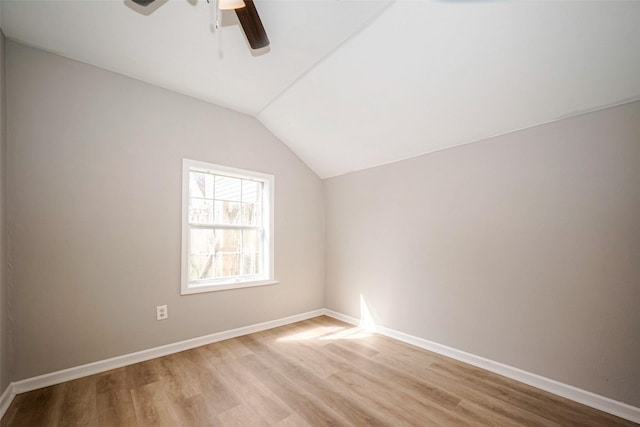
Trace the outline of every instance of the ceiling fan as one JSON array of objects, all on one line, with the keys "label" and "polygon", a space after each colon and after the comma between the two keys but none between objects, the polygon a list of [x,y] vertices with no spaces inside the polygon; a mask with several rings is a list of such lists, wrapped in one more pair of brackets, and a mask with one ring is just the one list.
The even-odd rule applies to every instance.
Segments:
[{"label": "ceiling fan", "polygon": [[[220,10],[234,10],[252,49],[257,49],[266,47],[270,43],[263,25],[259,16],[253,0],[216,0],[217,6]],[[131,0],[141,6],[147,6],[156,0]]]}]

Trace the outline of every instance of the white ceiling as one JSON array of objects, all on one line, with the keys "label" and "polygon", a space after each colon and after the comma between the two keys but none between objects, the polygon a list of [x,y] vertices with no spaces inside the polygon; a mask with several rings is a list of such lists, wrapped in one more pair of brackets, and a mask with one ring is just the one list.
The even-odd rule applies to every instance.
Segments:
[{"label": "white ceiling", "polygon": [[640,1],[564,2],[531,2],[367,0],[255,0],[271,42],[270,49],[252,54],[232,12],[224,12],[221,30],[212,32],[209,7],[205,0],[159,0],[147,10],[125,0],[2,0],[1,29],[12,39],[255,116],[296,153],[321,177],[330,177],[466,143],[634,99],[640,99]]}]

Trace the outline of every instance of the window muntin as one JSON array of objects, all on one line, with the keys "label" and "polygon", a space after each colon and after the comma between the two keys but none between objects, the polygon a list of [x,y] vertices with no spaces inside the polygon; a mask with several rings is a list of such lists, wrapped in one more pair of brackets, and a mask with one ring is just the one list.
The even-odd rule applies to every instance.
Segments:
[{"label": "window muntin", "polygon": [[183,243],[182,294],[273,283],[273,250],[272,240],[273,176],[185,159],[183,167]]}]

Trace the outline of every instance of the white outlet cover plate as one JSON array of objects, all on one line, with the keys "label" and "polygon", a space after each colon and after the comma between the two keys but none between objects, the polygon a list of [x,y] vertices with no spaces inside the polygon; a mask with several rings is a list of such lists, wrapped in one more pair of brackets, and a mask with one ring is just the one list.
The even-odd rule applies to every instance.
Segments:
[{"label": "white outlet cover plate", "polygon": [[168,318],[168,312],[167,305],[162,305],[156,307],[157,320],[163,320]]}]

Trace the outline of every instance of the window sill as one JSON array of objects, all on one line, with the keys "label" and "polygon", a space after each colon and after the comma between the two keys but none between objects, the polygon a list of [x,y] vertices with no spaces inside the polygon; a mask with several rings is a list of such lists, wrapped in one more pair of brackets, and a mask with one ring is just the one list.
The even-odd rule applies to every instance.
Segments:
[{"label": "window sill", "polygon": [[226,283],[216,284],[193,285],[182,289],[181,291],[181,295],[186,295],[199,293],[221,291],[242,288],[263,286],[276,284],[280,283],[275,280],[258,280],[256,281],[243,281]]}]

